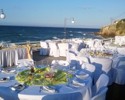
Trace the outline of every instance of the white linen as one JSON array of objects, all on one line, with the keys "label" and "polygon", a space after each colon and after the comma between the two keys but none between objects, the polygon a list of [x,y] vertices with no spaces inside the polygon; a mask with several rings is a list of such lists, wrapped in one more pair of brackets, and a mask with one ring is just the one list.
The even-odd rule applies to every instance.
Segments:
[{"label": "white linen", "polygon": [[56,42],[52,41],[50,42],[48,42],[48,43],[50,50],[49,54],[50,56],[59,57],[59,49]]},{"label": "white linen", "polygon": [[97,73],[95,73],[96,68],[93,64],[85,63],[84,62],[81,66],[81,69],[84,69],[86,72],[87,73],[93,78],[95,76],[93,75]]},{"label": "white linen", "polygon": [[92,100],[106,100],[106,94],[108,90],[107,86],[106,88],[105,86],[102,90],[101,88],[101,91],[97,94],[90,99]]},{"label": "white linen", "polygon": [[117,50],[118,54],[123,55],[125,55],[125,47],[118,47]]},{"label": "white linen", "polygon": [[124,80],[125,74],[125,56],[120,56],[122,57],[118,57],[117,60],[116,67],[114,67],[114,74],[113,79],[114,77],[114,83],[121,84],[119,85],[124,85],[125,83],[125,78]]},{"label": "white linen", "polygon": [[18,48],[14,49],[10,49],[0,50],[0,65],[5,66],[10,66],[17,65],[17,60],[20,59],[27,58],[27,52],[26,48]]},{"label": "white linen", "polygon": [[93,93],[92,91],[94,97],[97,93],[98,95],[98,91],[99,92],[101,88],[106,87],[107,87],[107,86],[109,82],[109,77],[105,74],[101,74],[95,85],[92,87],[92,89]]},{"label": "white linen", "polygon": [[114,43],[119,45],[122,46],[120,45],[125,45],[125,36],[115,36],[115,42]]},{"label": "white linen", "polygon": [[47,42],[45,41],[40,41],[40,47],[41,45],[40,51],[40,55],[49,55],[49,46]]},{"label": "white linen", "polygon": [[[47,100],[55,100],[55,98],[59,96],[59,97],[61,96],[63,97],[58,100],[64,100],[62,99],[67,98],[67,100],[77,100],[75,99],[82,100],[84,97],[87,100],[89,100],[91,96],[91,89],[90,89],[92,84],[92,80],[91,77],[88,77],[88,78],[84,80],[84,79],[81,81],[77,81],[80,82],[82,84],[81,82],[83,82],[83,86],[77,87],[68,86],[64,84],[55,86],[55,90],[58,92],[52,92],[41,90],[40,86],[31,86],[27,87],[20,91],[16,91],[11,88],[11,86],[12,86],[18,81],[14,80],[13,81],[15,74],[16,73],[10,73],[12,74],[6,73],[2,73],[4,72],[0,73],[1,78],[2,77],[9,76],[13,77],[13,79],[7,82],[3,82],[2,85],[0,82],[0,96],[4,97],[5,99],[6,100],[7,100],[6,97],[11,99],[14,100],[19,100],[17,99],[24,100],[46,100],[46,97],[47,99],[51,94],[51,98]],[[7,88],[5,93],[5,90],[2,88],[4,87],[9,88],[9,91]],[[6,94],[7,93],[9,94]]]},{"label": "white linen", "polygon": [[33,59],[21,59],[17,61],[18,67],[30,66],[34,66],[34,62]]},{"label": "white linen", "polygon": [[98,57],[100,58],[96,57],[90,57],[90,60],[91,64],[94,64],[96,68],[94,78],[95,83],[96,81],[99,77],[101,74],[102,73],[106,73],[109,77],[110,78],[109,85],[111,85],[113,81],[113,80],[112,76],[113,78],[112,74],[113,76],[112,67],[113,60],[109,58],[104,58]]},{"label": "white linen", "polygon": [[59,48],[59,55],[65,57],[66,57],[68,49],[68,43],[62,43],[64,42],[60,43],[57,44]]},{"label": "white linen", "polygon": [[61,60],[53,60],[51,64],[52,69],[53,68],[60,69],[64,70],[62,69],[69,69],[69,63],[67,61]]}]

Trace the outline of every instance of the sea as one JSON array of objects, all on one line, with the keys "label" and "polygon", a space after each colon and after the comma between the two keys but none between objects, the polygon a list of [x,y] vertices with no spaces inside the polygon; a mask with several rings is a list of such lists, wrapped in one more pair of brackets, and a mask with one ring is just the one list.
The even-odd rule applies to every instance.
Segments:
[{"label": "sea", "polygon": [[94,34],[100,30],[101,29],[87,28],[66,28],[66,30],[65,32],[63,27],[40,27],[24,26],[0,26],[0,42],[7,42],[14,43],[23,42],[32,41],[32,42],[44,40],[49,40],[62,39],[81,38],[102,38],[101,36]]}]

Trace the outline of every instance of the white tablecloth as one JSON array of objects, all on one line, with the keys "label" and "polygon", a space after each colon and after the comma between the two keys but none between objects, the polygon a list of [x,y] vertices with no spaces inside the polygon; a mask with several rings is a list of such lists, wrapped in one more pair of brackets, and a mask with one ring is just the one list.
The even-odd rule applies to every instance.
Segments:
[{"label": "white tablecloth", "polygon": [[28,58],[27,52],[26,48],[18,48],[14,49],[6,49],[0,50],[0,65],[4,67],[5,66],[10,66],[17,65],[17,61],[20,59],[23,59]]},{"label": "white tablecloth", "polygon": [[15,91],[10,88],[13,85],[17,82],[14,78],[15,74],[13,73],[5,73],[1,72],[0,75],[0,77],[9,76],[11,77],[11,80],[7,82],[0,82],[0,96],[4,98],[6,99],[4,100],[19,100],[17,99],[24,100],[56,100],[54,99],[59,100],[76,100],[76,97],[79,100],[84,100],[82,99],[89,100],[91,97],[91,89],[92,81],[91,77],[87,77],[86,79],[82,80],[82,81],[84,85],[84,86],[77,87],[73,87],[72,85],[69,86],[65,84],[60,85],[56,85],[55,87],[58,92],[56,93],[52,93],[43,91],[43,89],[40,93],[40,86],[30,86],[25,88],[24,90],[20,91]]}]

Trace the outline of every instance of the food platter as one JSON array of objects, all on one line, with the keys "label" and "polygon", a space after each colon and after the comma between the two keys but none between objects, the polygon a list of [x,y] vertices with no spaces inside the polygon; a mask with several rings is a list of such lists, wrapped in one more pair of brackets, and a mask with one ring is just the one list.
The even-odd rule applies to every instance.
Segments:
[{"label": "food platter", "polygon": [[89,55],[94,57],[96,56],[97,57],[109,57],[113,56],[113,54],[108,52],[95,51],[91,51],[90,50]]},{"label": "food platter", "polygon": [[[28,85],[37,85],[42,86],[49,85],[47,86],[52,85],[63,84],[67,82],[67,75],[70,75],[65,72],[61,70],[57,70],[56,72],[51,72],[51,68],[50,67],[46,67],[44,68],[34,68],[34,71],[29,70],[25,70],[17,74],[16,79],[19,83],[22,83]],[[71,75],[70,76],[71,78]]]}]

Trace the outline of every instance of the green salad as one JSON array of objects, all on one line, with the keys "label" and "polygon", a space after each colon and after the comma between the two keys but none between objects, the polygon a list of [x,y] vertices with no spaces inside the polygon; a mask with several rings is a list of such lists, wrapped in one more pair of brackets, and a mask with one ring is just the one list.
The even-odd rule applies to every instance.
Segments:
[{"label": "green salad", "polygon": [[71,74],[67,74],[67,73],[61,70],[57,70],[56,72],[51,72],[51,68],[50,67],[47,67],[43,68],[36,68],[32,69],[35,71],[27,70],[23,71],[17,74],[16,79],[18,82],[28,85],[38,85],[42,86],[47,85],[45,86],[49,85],[52,85],[63,84],[67,82],[67,76],[71,78],[72,76]]}]

